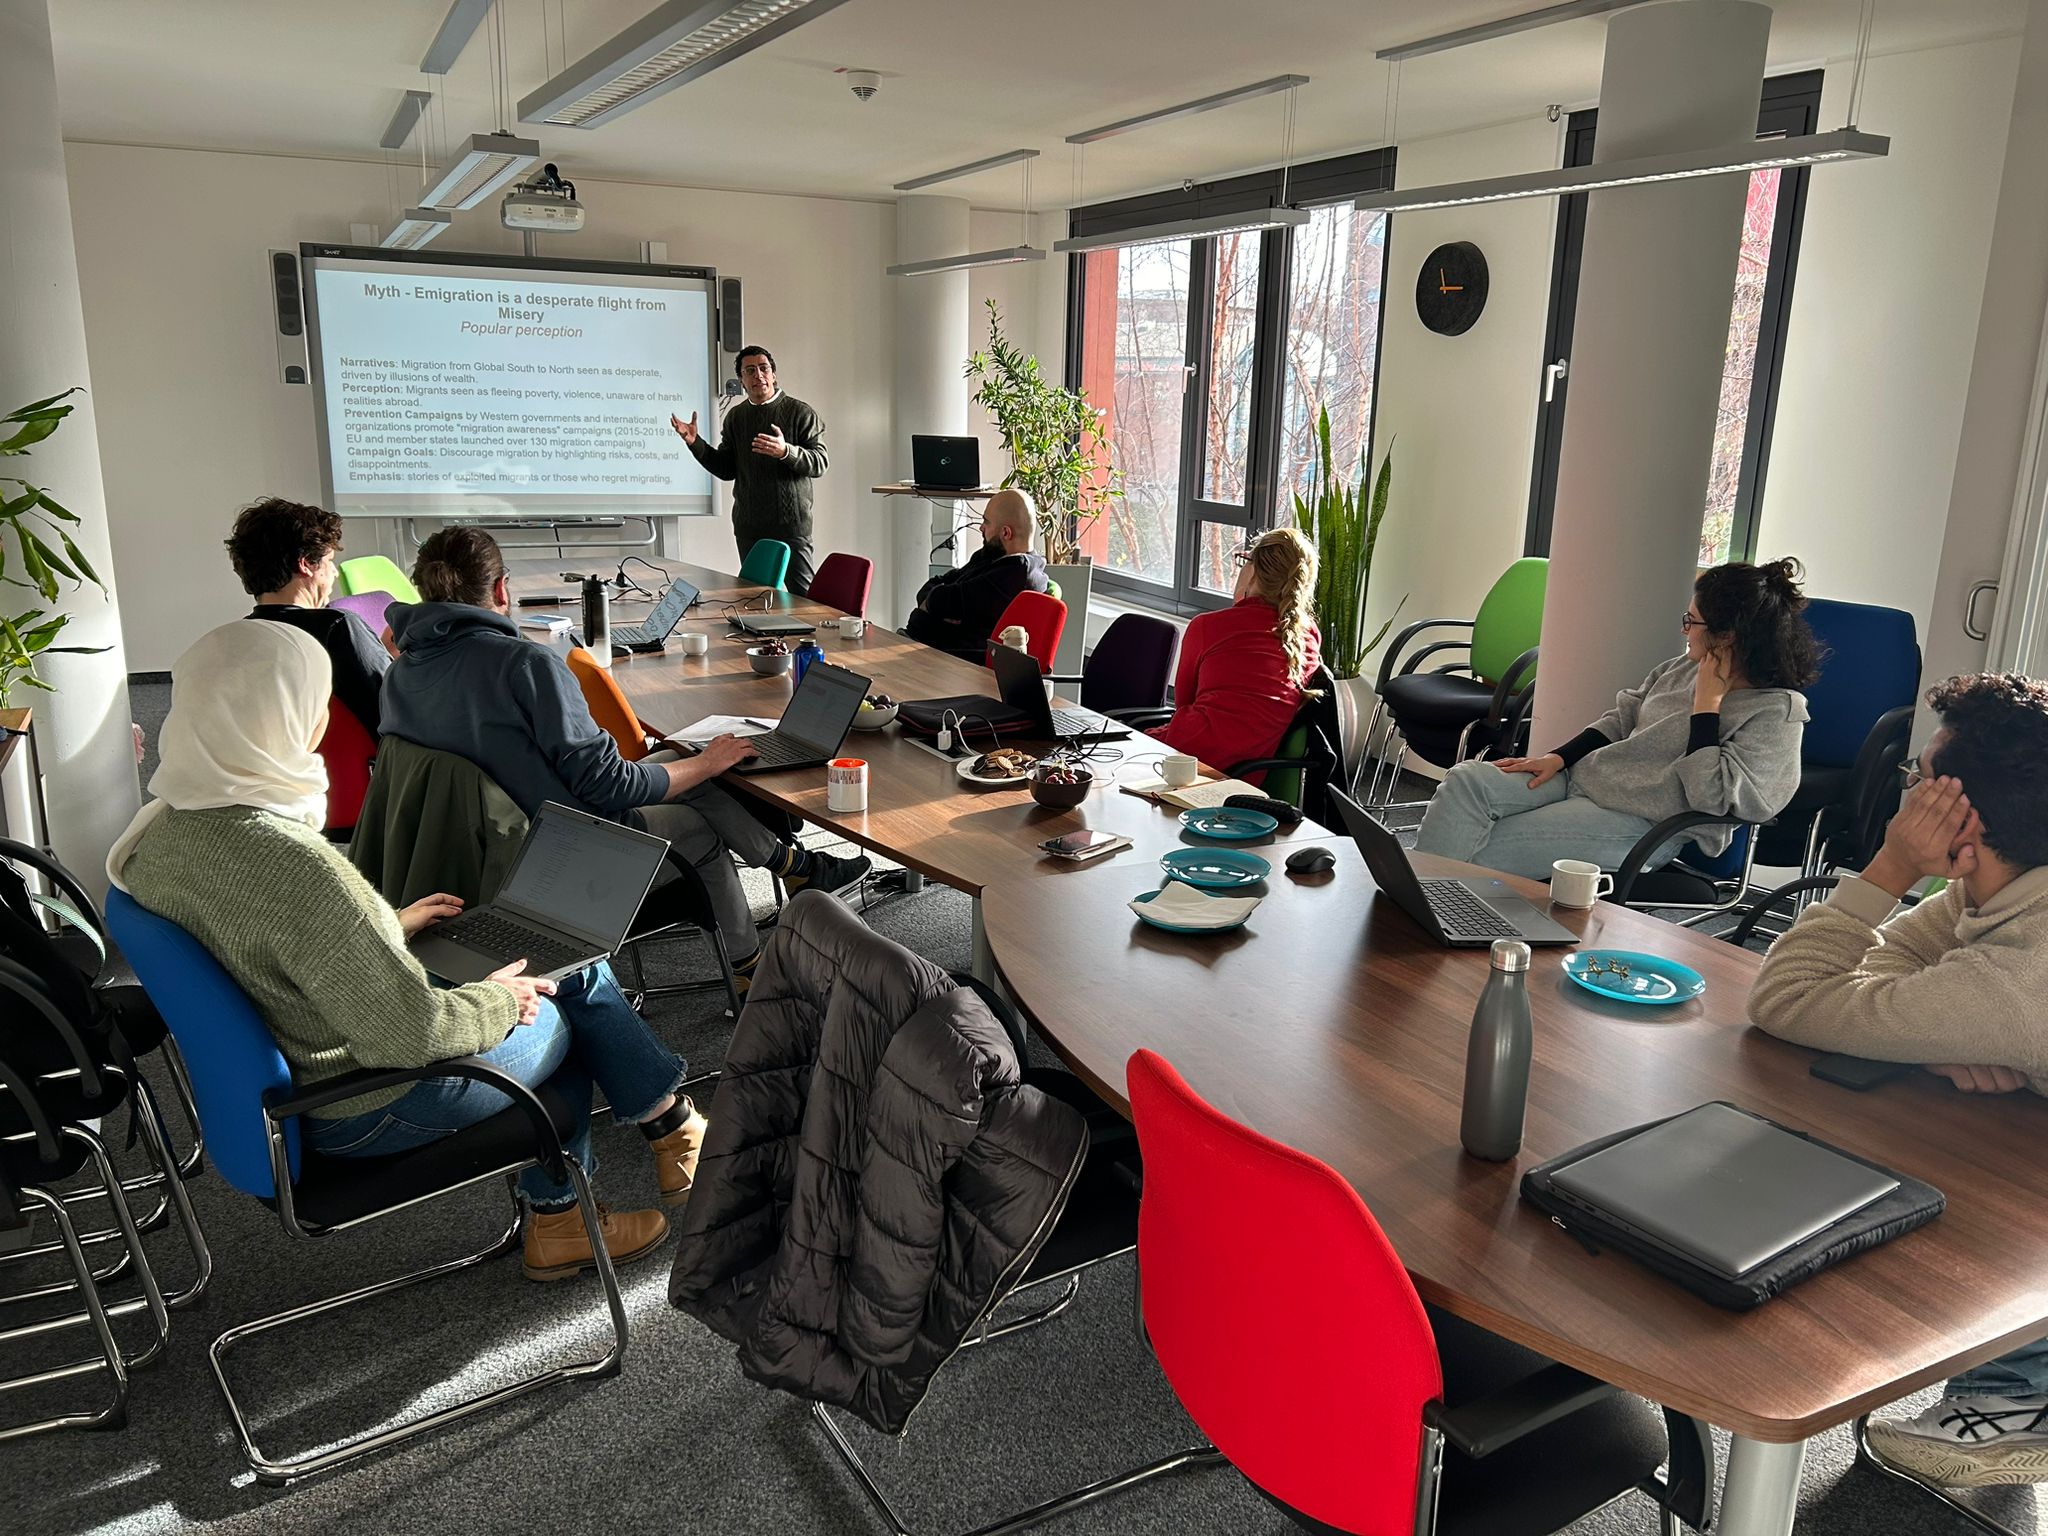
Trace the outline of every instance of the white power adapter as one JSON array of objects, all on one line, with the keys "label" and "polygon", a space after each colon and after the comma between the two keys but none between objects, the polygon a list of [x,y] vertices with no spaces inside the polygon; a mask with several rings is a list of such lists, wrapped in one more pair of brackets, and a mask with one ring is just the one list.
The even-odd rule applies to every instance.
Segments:
[{"label": "white power adapter", "polygon": [[936,746],[941,753],[951,753],[953,742],[953,726],[960,724],[954,711],[948,710],[942,713],[941,727],[936,736]]}]

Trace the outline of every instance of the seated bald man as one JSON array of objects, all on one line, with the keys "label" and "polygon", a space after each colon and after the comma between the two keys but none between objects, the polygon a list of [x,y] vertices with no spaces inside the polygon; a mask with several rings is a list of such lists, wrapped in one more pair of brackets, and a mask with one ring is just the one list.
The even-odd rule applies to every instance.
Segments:
[{"label": "seated bald man", "polygon": [[1001,615],[1014,598],[1025,591],[1044,592],[1048,587],[1044,558],[1033,551],[1037,511],[1029,495],[1010,488],[997,493],[987,501],[980,527],[982,546],[963,567],[931,578],[918,592],[918,605],[909,617],[904,633],[923,643],[979,661]]}]

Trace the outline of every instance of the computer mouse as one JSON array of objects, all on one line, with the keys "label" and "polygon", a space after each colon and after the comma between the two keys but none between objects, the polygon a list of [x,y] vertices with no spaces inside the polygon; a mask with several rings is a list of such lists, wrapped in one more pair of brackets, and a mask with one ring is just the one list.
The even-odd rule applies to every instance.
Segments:
[{"label": "computer mouse", "polygon": [[1320,846],[1308,846],[1290,853],[1284,862],[1288,873],[1300,875],[1322,873],[1333,869],[1335,862],[1334,856],[1328,848]]}]

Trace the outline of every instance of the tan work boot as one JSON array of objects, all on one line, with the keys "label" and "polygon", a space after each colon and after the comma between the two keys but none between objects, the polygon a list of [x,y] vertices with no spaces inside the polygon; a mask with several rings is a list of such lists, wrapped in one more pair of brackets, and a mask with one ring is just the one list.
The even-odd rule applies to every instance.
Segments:
[{"label": "tan work boot", "polygon": [[649,1143],[655,1159],[661,1205],[672,1208],[685,1204],[692,1190],[702,1142],[709,1123],[693,1104],[683,1124],[674,1131]]},{"label": "tan work boot", "polygon": [[[544,1282],[571,1279],[596,1263],[580,1208],[573,1206],[560,1212],[529,1211],[524,1240],[523,1272],[527,1279]],[[597,1207],[600,1230],[613,1265],[626,1263],[651,1253],[668,1234],[667,1218],[658,1210],[613,1213],[600,1201]]]}]

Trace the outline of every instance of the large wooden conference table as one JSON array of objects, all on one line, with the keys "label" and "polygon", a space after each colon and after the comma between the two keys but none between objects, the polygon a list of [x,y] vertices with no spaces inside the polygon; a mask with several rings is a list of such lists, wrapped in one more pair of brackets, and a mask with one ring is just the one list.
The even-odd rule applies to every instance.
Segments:
[{"label": "large wooden conference table", "polygon": [[[1335,871],[1303,880],[1277,873],[1247,927],[1232,935],[1176,936],[1138,924],[1125,903],[1158,883],[1157,855],[1187,840],[1170,814],[1106,786],[1069,814],[1041,810],[1022,792],[965,793],[949,767],[887,731],[848,738],[872,766],[869,811],[831,814],[818,770],[736,779],[741,788],[976,897],[982,935],[1001,980],[1044,1038],[1102,1098],[1128,1113],[1123,1064],[1137,1047],[1157,1049],[1223,1111],[1334,1166],[1371,1206],[1425,1299],[1590,1374],[1733,1432],[1719,1528],[1727,1536],[1786,1536],[1793,1526],[1806,1438],[2048,1332],[2048,1106],[2035,1094],[1969,1097],[1922,1073],[1859,1095],[1809,1076],[1811,1054],[1747,1027],[1744,1008],[1758,957],[1611,904],[1557,916],[1592,945],[1653,951],[1689,963],[1709,981],[1702,998],[1670,1010],[1605,1003],[1564,980],[1554,951],[1539,950],[1531,981],[1535,1050],[1524,1151],[1515,1163],[1481,1164],[1459,1152],[1458,1119],[1466,1031],[1487,970],[1484,953],[1438,948],[1381,896],[1349,840],[1307,822],[1276,843],[1329,847]],[[1749,1314],[1718,1310],[1615,1254],[1593,1255],[1516,1197],[1520,1170],[1603,1133],[1722,1097],[1937,1185],[1950,1203],[1935,1223],[1823,1274]],[[722,600],[759,592],[720,572],[670,565],[708,593],[699,626],[714,634],[710,657],[632,658],[615,671],[636,706],[664,727],[715,714],[774,714],[788,682],[754,678],[738,645],[719,638]],[[831,659],[864,672],[899,699],[986,691],[986,672],[871,626],[858,642],[819,633]],[[1037,841],[1084,824],[1129,834],[1135,848],[1079,867],[1037,855]],[[776,594],[772,606],[820,617],[831,612]],[[1256,1243],[1256,1213],[1229,1213]],[[1142,739],[1125,745],[1131,762],[1150,758]]]}]

